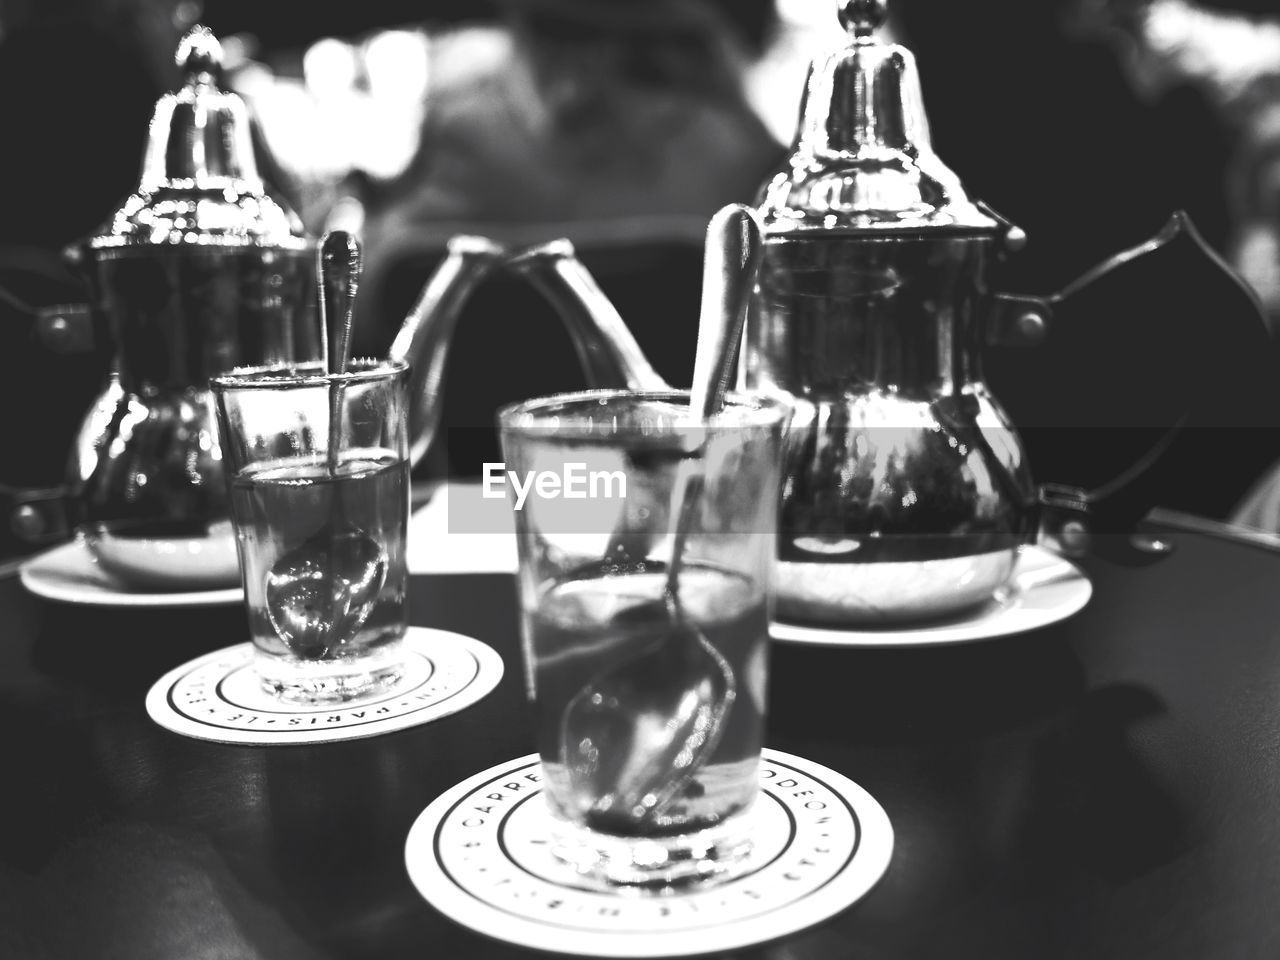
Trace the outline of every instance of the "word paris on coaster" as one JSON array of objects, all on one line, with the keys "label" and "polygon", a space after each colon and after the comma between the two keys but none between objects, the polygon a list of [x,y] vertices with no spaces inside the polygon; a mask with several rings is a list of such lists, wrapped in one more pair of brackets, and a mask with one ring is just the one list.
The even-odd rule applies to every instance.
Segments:
[{"label": "word paris on coaster", "polygon": [[287,745],[312,744],[370,737],[411,727],[453,714],[479,701],[497,685],[503,674],[503,661],[492,648],[472,638],[443,630],[410,627],[405,636],[405,671],[395,685],[362,698],[335,704],[294,704],[279,701],[263,690],[252,667],[253,645],[246,643],[213,652],[172,670],[153,685],[145,701],[151,720],[171,731],[191,738],[246,745]]},{"label": "word paris on coaster", "polygon": [[432,802],[413,824],[406,843],[406,864],[410,878],[424,898],[450,919],[488,936],[537,949],[605,957],[687,956],[759,944],[814,926],[852,905],[876,883],[890,863],[894,834],[885,811],[865,790],[833,771],[807,760],[766,749],[761,762],[762,793],[756,803],[753,860],[742,875],[722,883],[678,891],[603,890],[585,883],[553,855],[548,842],[549,814],[541,798],[541,768],[536,754],[507,762],[469,778]]}]

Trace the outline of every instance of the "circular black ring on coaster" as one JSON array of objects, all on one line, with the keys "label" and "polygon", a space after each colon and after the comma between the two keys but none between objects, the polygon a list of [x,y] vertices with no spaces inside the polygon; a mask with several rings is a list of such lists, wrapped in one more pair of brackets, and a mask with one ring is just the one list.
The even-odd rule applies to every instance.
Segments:
[{"label": "circular black ring on coaster", "polygon": [[448,918],[492,938],[542,950],[605,957],[687,956],[755,945],[812,927],[849,907],[871,889],[886,870],[892,853],[893,831],[885,811],[866,791],[836,772],[808,760],[766,749],[761,764],[762,793],[752,813],[754,849],[742,875],[723,882],[681,891],[603,890],[586,884],[552,855],[547,837],[551,817],[541,797],[541,767],[536,754],[516,759],[475,775],[434,800],[415,821],[406,840],[406,868],[422,896]]},{"label": "circular black ring on coaster", "polygon": [[281,701],[264,690],[252,668],[253,648],[248,642],[210,653],[168,672],[152,686],[145,701],[151,720],[173,732],[197,739],[244,745],[289,745],[312,744],[370,737],[411,727],[453,714],[479,701],[497,686],[503,674],[503,660],[493,649],[473,638],[443,630],[411,626],[404,637],[405,661],[402,677],[393,685],[361,698],[334,704],[297,704]]}]

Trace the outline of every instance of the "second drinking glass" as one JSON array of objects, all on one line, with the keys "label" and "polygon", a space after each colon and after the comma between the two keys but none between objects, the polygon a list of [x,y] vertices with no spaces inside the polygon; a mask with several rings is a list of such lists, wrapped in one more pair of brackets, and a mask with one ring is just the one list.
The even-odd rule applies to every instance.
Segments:
[{"label": "second drinking glass", "polygon": [[[733,876],[747,861],[764,728],[771,570],[786,406],[761,398],[733,397],[705,430],[688,426],[688,395],[599,392],[542,399],[507,408],[500,414],[506,477],[516,515],[527,681],[538,719],[537,741],[546,781],[557,855],[595,883],[655,886]],[[686,514],[686,537],[673,537],[679,514]]]}]

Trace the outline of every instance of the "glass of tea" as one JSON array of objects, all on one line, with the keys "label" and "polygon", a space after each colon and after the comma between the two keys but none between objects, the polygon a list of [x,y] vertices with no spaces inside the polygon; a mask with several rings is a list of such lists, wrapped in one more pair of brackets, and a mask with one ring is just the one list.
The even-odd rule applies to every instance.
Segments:
[{"label": "glass of tea", "polygon": [[356,361],[342,374],[329,375],[319,366],[244,368],[214,379],[220,445],[230,489],[230,505],[255,654],[255,668],[265,689],[287,701],[314,703],[346,701],[382,691],[398,680],[402,664],[401,643],[407,627],[405,547],[410,494],[407,434],[407,368],[404,364]]},{"label": "glass of tea", "polygon": [[554,854],[596,885],[669,886],[732,877],[749,859],[765,717],[770,575],[774,557],[782,435],[789,411],[783,404],[759,397],[731,395],[723,411],[704,424],[690,425],[687,393],[590,392],[535,400],[503,409],[499,415],[505,464],[485,472],[490,488],[504,486],[515,512],[527,684],[537,718],[537,739],[551,816]]}]

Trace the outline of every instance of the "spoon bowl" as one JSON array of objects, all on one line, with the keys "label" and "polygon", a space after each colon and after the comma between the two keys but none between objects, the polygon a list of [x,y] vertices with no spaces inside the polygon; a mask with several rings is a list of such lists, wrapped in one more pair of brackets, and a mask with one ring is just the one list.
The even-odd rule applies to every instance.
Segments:
[{"label": "spoon bowl", "polygon": [[388,568],[386,553],[366,534],[357,528],[338,529],[326,527],[312,536],[274,566],[268,576],[266,586],[266,607],[269,621],[281,639],[294,654],[304,659],[326,659],[361,628],[372,610],[385,582]]},{"label": "spoon bowl", "polygon": [[737,695],[733,670],[721,654],[680,610],[671,609],[679,600],[668,591],[663,600],[637,608],[635,615],[647,621],[641,629],[653,642],[633,658],[601,674],[577,694],[566,707],[561,722],[562,756],[573,796],[586,801],[582,812],[597,830],[625,835],[662,818],[663,811],[684,791],[693,775],[716,749],[728,713]]}]

